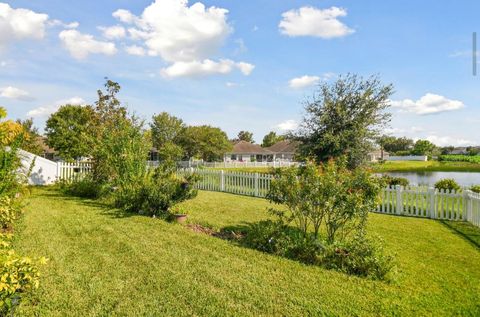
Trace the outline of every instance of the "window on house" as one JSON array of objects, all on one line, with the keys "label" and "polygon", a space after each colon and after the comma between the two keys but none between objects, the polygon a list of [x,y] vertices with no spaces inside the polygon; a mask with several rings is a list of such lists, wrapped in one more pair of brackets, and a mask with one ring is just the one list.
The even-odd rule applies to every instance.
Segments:
[{"label": "window on house", "polygon": [[231,160],[237,160],[237,156],[233,154],[231,156]]}]

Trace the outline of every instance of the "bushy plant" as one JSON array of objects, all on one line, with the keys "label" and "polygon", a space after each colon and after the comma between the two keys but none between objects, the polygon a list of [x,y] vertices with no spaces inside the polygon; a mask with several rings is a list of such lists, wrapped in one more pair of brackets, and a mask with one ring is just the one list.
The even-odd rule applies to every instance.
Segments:
[{"label": "bushy plant", "polygon": [[471,186],[470,189],[472,191],[476,193],[480,193],[480,185],[473,185],[475,186]]},{"label": "bushy plant", "polygon": [[399,185],[405,187],[407,187],[409,184],[409,180],[405,178],[399,177],[394,177],[386,174],[381,177],[381,180],[385,186],[394,186]]},{"label": "bushy plant", "polygon": [[0,228],[4,230],[10,228],[18,217],[21,211],[19,203],[13,199],[7,196],[0,196]]},{"label": "bushy plant", "polygon": [[197,191],[194,187],[197,177],[195,174],[189,174],[184,176],[180,176],[175,173],[175,165],[167,162],[161,164],[151,172],[147,173],[140,183],[132,183],[127,187],[118,187],[114,193],[115,201],[116,206],[131,212],[141,212],[148,215],[166,215],[171,207],[185,200],[193,198],[197,195]]},{"label": "bushy plant", "polygon": [[434,187],[438,190],[459,191],[461,187],[459,185],[454,179],[443,179],[435,183]]},{"label": "bushy plant", "polygon": [[315,237],[318,238],[320,226],[324,223],[327,231],[327,239],[330,243],[337,239],[343,239],[356,229],[363,227],[366,222],[368,212],[374,210],[378,202],[378,197],[381,187],[381,182],[375,177],[368,173],[365,169],[359,168],[352,170],[347,169],[345,160],[332,161],[318,166],[311,162],[300,168],[294,167],[277,171],[267,197],[273,203],[285,205],[291,214],[290,220],[295,222],[299,230],[307,235],[309,226],[313,227]]},{"label": "bushy plant", "polygon": [[273,254],[300,261],[304,263],[313,264],[317,264],[317,254],[323,248],[318,240],[311,234],[305,236],[302,231],[287,225],[282,221],[265,220],[257,223],[251,224],[242,241],[243,244],[251,248],[259,250],[264,252]]},{"label": "bushy plant", "polygon": [[39,287],[39,275],[38,267],[46,262],[46,258],[34,259],[17,255],[10,245],[11,235],[4,234],[0,234],[0,315],[5,316],[13,313],[15,309],[20,303],[22,295]]},{"label": "bushy plant", "polygon": [[[309,163],[300,168],[291,168],[277,171],[267,196],[271,202],[286,206],[288,211],[271,210],[277,217],[276,221],[264,221],[251,225],[243,240],[246,245],[252,248],[308,263],[339,270],[349,274],[371,277],[377,279],[385,279],[394,266],[391,257],[385,254],[379,242],[366,238],[366,224],[368,212],[374,210],[382,184],[380,180],[363,169],[350,170],[346,168],[346,162],[341,160],[337,162],[331,161],[319,166]],[[325,226],[325,237],[320,232],[321,226]]]},{"label": "bushy plant", "polygon": [[395,268],[393,256],[386,254],[380,238],[376,237],[375,239],[367,238],[363,232],[355,236],[351,239],[343,241],[338,241],[331,244],[325,244],[324,248],[319,254],[318,258],[319,264],[327,268],[341,271],[349,274],[383,280],[389,279]]},{"label": "bushy plant", "polygon": [[85,198],[90,198],[95,199],[100,197],[105,191],[106,186],[97,182],[93,179],[91,174],[87,174],[83,177],[79,178],[69,181],[65,180],[58,181],[57,184],[62,192],[68,195]]}]

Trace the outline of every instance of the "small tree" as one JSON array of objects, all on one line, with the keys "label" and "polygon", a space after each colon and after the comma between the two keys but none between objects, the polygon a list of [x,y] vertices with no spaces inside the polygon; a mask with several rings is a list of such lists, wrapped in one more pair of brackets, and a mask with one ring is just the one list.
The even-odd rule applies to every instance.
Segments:
[{"label": "small tree", "polygon": [[389,120],[390,116],[386,111],[390,104],[389,99],[393,91],[393,85],[382,85],[378,77],[371,77],[367,79],[354,75],[349,74],[339,78],[334,84],[324,83],[319,86],[319,91],[305,105],[306,114],[300,127],[295,136],[297,140],[301,142],[299,149],[301,156],[313,159],[317,162],[325,162],[331,159],[346,156],[350,167],[355,167],[362,163],[371,149],[371,143],[379,135],[379,131]]},{"label": "small tree", "polygon": [[46,122],[46,134],[47,138],[46,143],[57,151],[59,156],[66,160],[73,160],[82,157],[90,156],[92,153],[96,137],[95,131],[99,128],[95,120],[95,114],[93,108],[90,106],[65,105],[60,107],[58,111],[52,114]]},{"label": "small tree", "polygon": [[175,143],[180,139],[181,135],[186,127],[182,120],[165,112],[159,114],[152,117],[152,123],[150,124],[152,136],[152,142],[154,147],[160,149],[167,143]]},{"label": "small tree", "polygon": [[22,126],[24,135],[22,143],[20,146],[23,150],[30,152],[37,155],[42,155],[43,150],[39,142],[40,135],[38,132],[38,128],[34,127],[32,118],[24,120],[17,119],[16,122]]},{"label": "small tree", "polygon": [[267,135],[264,136],[263,141],[261,146],[264,147],[269,147],[280,141],[284,140],[285,138],[286,137],[277,135],[274,131],[270,131]]},{"label": "small tree", "polygon": [[238,140],[243,141],[254,143],[253,137],[253,133],[248,131],[240,131],[238,134]]},{"label": "small tree", "polygon": [[426,156],[434,155],[437,149],[437,148],[434,144],[427,140],[417,140],[414,145],[413,149],[411,153],[414,155],[428,155]]},{"label": "small tree", "polygon": [[187,127],[182,135],[179,145],[183,147],[188,158],[194,157],[201,158],[206,161],[217,161],[222,159],[224,154],[232,149],[232,145],[229,141],[226,133],[219,128],[204,125],[202,126],[191,126]]}]

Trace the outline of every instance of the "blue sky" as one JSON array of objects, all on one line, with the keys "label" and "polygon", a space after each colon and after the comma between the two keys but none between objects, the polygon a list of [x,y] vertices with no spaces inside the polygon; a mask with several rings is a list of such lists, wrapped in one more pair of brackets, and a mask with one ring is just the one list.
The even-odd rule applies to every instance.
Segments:
[{"label": "blue sky", "polygon": [[378,74],[384,83],[393,83],[395,90],[392,100],[393,119],[387,132],[395,135],[429,139],[439,145],[461,145],[480,144],[480,117],[479,76],[472,76],[471,43],[472,32],[478,30],[479,1],[375,1],[371,0],[357,1],[203,1],[199,4],[179,0],[135,1],[131,0],[99,1],[21,0],[0,2],[0,105],[6,107],[11,118],[34,117],[36,125],[42,128],[48,115],[64,102],[92,103],[106,76],[122,85],[121,99],[127,103],[130,109],[148,120],[152,114],[166,111],[182,118],[189,124],[209,124],[221,127],[233,138],[239,130],[251,130],[258,143],[269,130],[283,132],[296,126],[302,115],[302,102],[314,92],[317,82],[334,80],[336,76],[350,72],[365,75]]}]

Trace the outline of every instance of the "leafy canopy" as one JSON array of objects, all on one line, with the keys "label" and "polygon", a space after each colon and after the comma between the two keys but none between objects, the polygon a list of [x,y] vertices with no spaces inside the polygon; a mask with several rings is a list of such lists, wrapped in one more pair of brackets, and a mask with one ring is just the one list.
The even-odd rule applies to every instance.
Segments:
[{"label": "leafy canopy", "polygon": [[335,82],[321,84],[318,91],[314,95],[312,99],[306,102],[305,107],[306,114],[300,128],[295,137],[301,144],[299,149],[301,157],[313,159],[318,162],[325,162],[332,158],[346,156],[350,167],[355,167],[362,163],[371,149],[372,142],[379,134],[379,129],[389,121],[390,114],[386,112],[389,106],[389,98],[393,92],[393,85],[383,85],[377,77],[373,76],[365,79],[356,75],[348,74],[346,76],[342,76]]},{"label": "leafy canopy", "polygon": [[46,134],[47,138],[46,143],[57,151],[59,156],[65,160],[73,160],[82,157],[91,156],[96,136],[94,131],[97,127],[93,108],[91,106],[65,105],[60,107],[58,111],[52,114],[46,122]]}]

